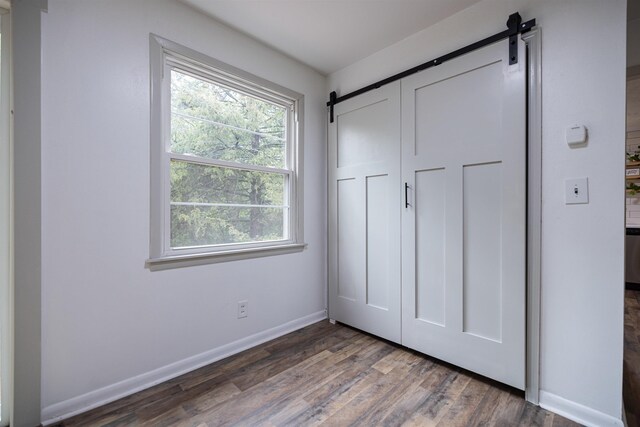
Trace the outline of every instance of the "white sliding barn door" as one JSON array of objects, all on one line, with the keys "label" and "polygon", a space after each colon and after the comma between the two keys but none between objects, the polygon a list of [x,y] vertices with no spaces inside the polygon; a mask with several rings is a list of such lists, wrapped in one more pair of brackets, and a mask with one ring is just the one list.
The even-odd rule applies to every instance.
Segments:
[{"label": "white sliding barn door", "polygon": [[409,207],[402,212],[402,344],[406,346],[518,388],[524,389],[525,367],[525,254],[526,176],[525,45],[519,41],[519,62],[511,67],[508,62],[508,47],[506,39],[402,80],[402,159],[403,181],[408,183]]},{"label": "white sliding barn door", "polygon": [[329,124],[328,183],[329,223],[329,317],[395,342],[400,342],[401,334],[400,220],[402,197],[400,174],[400,85],[396,83],[343,102],[335,106],[335,121]]}]

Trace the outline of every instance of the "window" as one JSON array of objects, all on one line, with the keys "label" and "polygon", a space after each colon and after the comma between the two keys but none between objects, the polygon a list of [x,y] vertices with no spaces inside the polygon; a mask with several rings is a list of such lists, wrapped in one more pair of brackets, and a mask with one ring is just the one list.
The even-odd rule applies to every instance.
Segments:
[{"label": "window", "polygon": [[151,35],[152,108],[151,129],[151,203],[151,265],[183,263],[185,259],[199,259],[197,263],[266,255],[302,250],[300,191],[300,138],[298,126],[303,96],[164,39]]}]

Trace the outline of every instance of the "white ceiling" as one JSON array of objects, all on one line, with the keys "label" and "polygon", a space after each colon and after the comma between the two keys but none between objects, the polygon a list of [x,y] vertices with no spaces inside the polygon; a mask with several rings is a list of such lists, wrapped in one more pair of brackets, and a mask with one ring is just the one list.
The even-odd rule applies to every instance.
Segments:
[{"label": "white ceiling", "polygon": [[480,0],[179,0],[224,23],[310,66],[323,74],[329,74],[370,55],[405,38],[478,2]]}]

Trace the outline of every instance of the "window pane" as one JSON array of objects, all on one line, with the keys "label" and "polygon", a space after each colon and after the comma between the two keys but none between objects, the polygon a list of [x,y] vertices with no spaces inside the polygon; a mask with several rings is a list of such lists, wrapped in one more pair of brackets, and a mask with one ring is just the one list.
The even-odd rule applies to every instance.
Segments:
[{"label": "window pane", "polygon": [[282,168],[286,167],[285,150],[287,108],[238,92],[220,85],[215,84],[172,70],[171,75],[171,151],[180,154],[190,154],[208,158],[250,164]]},{"label": "window pane", "polygon": [[286,174],[247,171],[178,161],[171,161],[171,235],[170,244],[172,248],[191,246],[285,240],[285,226],[287,222],[288,208],[285,196]]},{"label": "window pane", "polygon": [[171,205],[171,248],[220,244],[245,243],[280,240],[285,240],[283,218],[287,209],[279,207],[258,208],[254,207],[177,206]]},{"label": "window pane", "polygon": [[173,160],[171,164],[171,202],[189,202],[256,205],[270,205],[281,206],[287,204],[284,199],[285,175],[276,173],[246,171],[228,168],[197,164]]}]

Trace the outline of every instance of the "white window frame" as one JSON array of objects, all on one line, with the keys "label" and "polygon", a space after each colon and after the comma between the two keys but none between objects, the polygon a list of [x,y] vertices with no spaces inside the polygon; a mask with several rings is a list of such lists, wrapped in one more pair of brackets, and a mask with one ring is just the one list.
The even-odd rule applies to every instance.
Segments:
[{"label": "white window frame", "polygon": [[[155,270],[282,254],[302,251],[307,246],[303,243],[302,204],[302,130],[304,97],[300,94],[151,33],[150,38],[151,104],[151,127],[150,131],[151,155],[150,256],[146,263],[150,269]],[[198,246],[183,248],[170,248],[170,164],[172,160],[204,165],[281,174],[285,177],[285,200],[290,201],[285,207],[288,213],[284,229],[284,240]],[[196,78],[225,86],[287,108],[286,168],[275,168],[252,165],[245,165],[195,156],[170,153],[170,76],[173,69]]]}]

